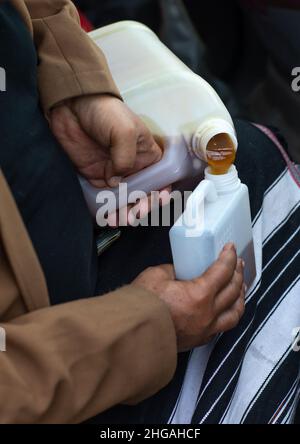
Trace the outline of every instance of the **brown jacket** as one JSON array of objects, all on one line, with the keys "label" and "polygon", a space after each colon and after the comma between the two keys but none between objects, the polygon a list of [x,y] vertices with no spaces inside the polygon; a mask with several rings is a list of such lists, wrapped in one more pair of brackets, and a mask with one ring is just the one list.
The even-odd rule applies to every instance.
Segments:
[{"label": "brown jacket", "polygon": [[[0,352],[0,423],[74,423],[82,421],[118,403],[135,403],[151,395],[168,383],[174,372],[176,364],[176,340],[173,324],[167,308],[157,296],[141,289],[129,286],[102,297],[50,307],[46,283],[42,270],[15,203],[4,177],[0,169],[0,326],[5,329],[7,340],[6,352]],[[77,12],[69,0],[11,0],[24,19],[34,37],[40,60],[39,73],[40,94],[45,111],[58,102],[66,98],[91,93],[105,93],[119,95],[103,57],[79,26]]]}]

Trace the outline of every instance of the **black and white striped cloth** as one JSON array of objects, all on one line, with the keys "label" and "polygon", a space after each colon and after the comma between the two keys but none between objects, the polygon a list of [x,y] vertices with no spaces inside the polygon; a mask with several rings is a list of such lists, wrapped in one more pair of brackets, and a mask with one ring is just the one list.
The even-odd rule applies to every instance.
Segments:
[{"label": "black and white striped cloth", "polygon": [[[300,183],[298,170],[290,161],[280,143],[271,131],[264,127],[257,128],[274,142],[273,151],[278,148],[281,160],[277,162],[278,153],[274,153],[273,161],[260,156],[261,160],[257,163],[254,156],[248,160],[254,162],[253,174],[258,186],[252,195],[253,229],[257,267],[257,277],[246,296],[246,312],[239,326],[230,332],[218,336],[214,342],[191,352],[184,367],[182,384],[177,384],[177,393],[173,392],[174,403],[168,422],[173,424],[184,423],[221,423],[225,424],[248,423],[292,423],[300,392],[300,348],[294,338],[300,326]],[[257,189],[261,186],[266,188],[260,198]]]},{"label": "black and white striped cloth", "polygon": [[[188,424],[249,423],[256,424],[292,422],[300,391],[300,352],[293,336],[300,325],[300,175],[282,145],[281,136],[266,128],[257,126],[237,119],[235,125],[240,146],[238,152],[236,164],[242,182],[248,186],[250,198],[257,269],[257,278],[247,293],[246,310],[241,322],[236,328],[217,337],[213,343],[179,355],[176,373],[169,385],[152,397],[135,406],[118,406],[94,418],[89,422],[111,424]],[[135,262],[131,272],[135,275],[147,266],[170,262],[171,256],[167,231],[149,228],[123,233],[120,244],[110,248],[101,265],[103,281],[118,280],[123,273],[129,275],[128,252],[133,242],[138,242],[144,247],[135,251]]]}]

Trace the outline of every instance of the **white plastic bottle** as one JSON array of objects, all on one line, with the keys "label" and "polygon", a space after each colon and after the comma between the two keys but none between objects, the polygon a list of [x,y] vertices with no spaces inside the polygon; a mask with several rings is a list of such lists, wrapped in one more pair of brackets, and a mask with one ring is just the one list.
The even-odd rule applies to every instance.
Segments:
[{"label": "white plastic bottle", "polygon": [[198,186],[189,198],[185,211],[175,224],[170,231],[170,239],[176,275],[179,280],[188,280],[198,277],[204,273],[207,269],[218,257],[226,243],[231,242],[235,244],[238,256],[243,258],[246,264],[245,273],[245,283],[249,287],[255,278],[256,270],[249,199],[247,186],[241,183],[236,169],[233,165],[227,174],[221,175],[212,175],[208,167],[205,172],[205,179]]},{"label": "white plastic bottle", "polygon": [[[126,206],[127,195],[133,191],[143,191],[147,193],[161,189],[168,185],[189,177],[196,176],[202,179],[207,157],[206,149],[210,139],[219,134],[227,134],[235,150],[237,149],[237,141],[233,122],[226,108],[217,94],[207,82],[194,73],[169,50],[150,29],[140,23],[124,21],[94,31],[90,35],[105,54],[114,79],[125,101],[133,111],[141,117],[152,132],[165,140],[164,156],[160,162],[124,180],[128,185],[128,194],[119,196],[119,188],[112,190],[119,199],[118,207]],[[85,180],[81,178],[81,184],[91,212],[95,215],[99,207],[96,201],[99,189],[93,187]]]}]

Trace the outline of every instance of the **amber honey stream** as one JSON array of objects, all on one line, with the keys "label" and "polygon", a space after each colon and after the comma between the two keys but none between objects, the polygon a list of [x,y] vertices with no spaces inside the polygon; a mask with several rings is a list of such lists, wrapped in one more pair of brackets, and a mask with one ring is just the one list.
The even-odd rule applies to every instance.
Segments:
[{"label": "amber honey stream", "polygon": [[235,148],[231,139],[227,134],[221,133],[213,137],[209,142],[207,146],[207,152],[206,150],[208,164],[211,168],[211,173],[215,175],[219,175],[226,174],[231,166],[234,162],[236,157],[236,153]]}]

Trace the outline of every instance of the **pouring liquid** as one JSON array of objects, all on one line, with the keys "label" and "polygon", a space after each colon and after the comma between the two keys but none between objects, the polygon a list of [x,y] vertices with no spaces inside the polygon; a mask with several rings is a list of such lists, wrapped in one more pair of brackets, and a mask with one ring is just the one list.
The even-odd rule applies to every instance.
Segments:
[{"label": "pouring liquid", "polygon": [[234,162],[236,157],[236,152],[233,143],[228,134],[222,133],[218,134],[211,139],[208,144],[206,153],[207,155],[207,162],[211,169],[211,174],[216,175],[220,175],[227,174],[231,166]]}]

